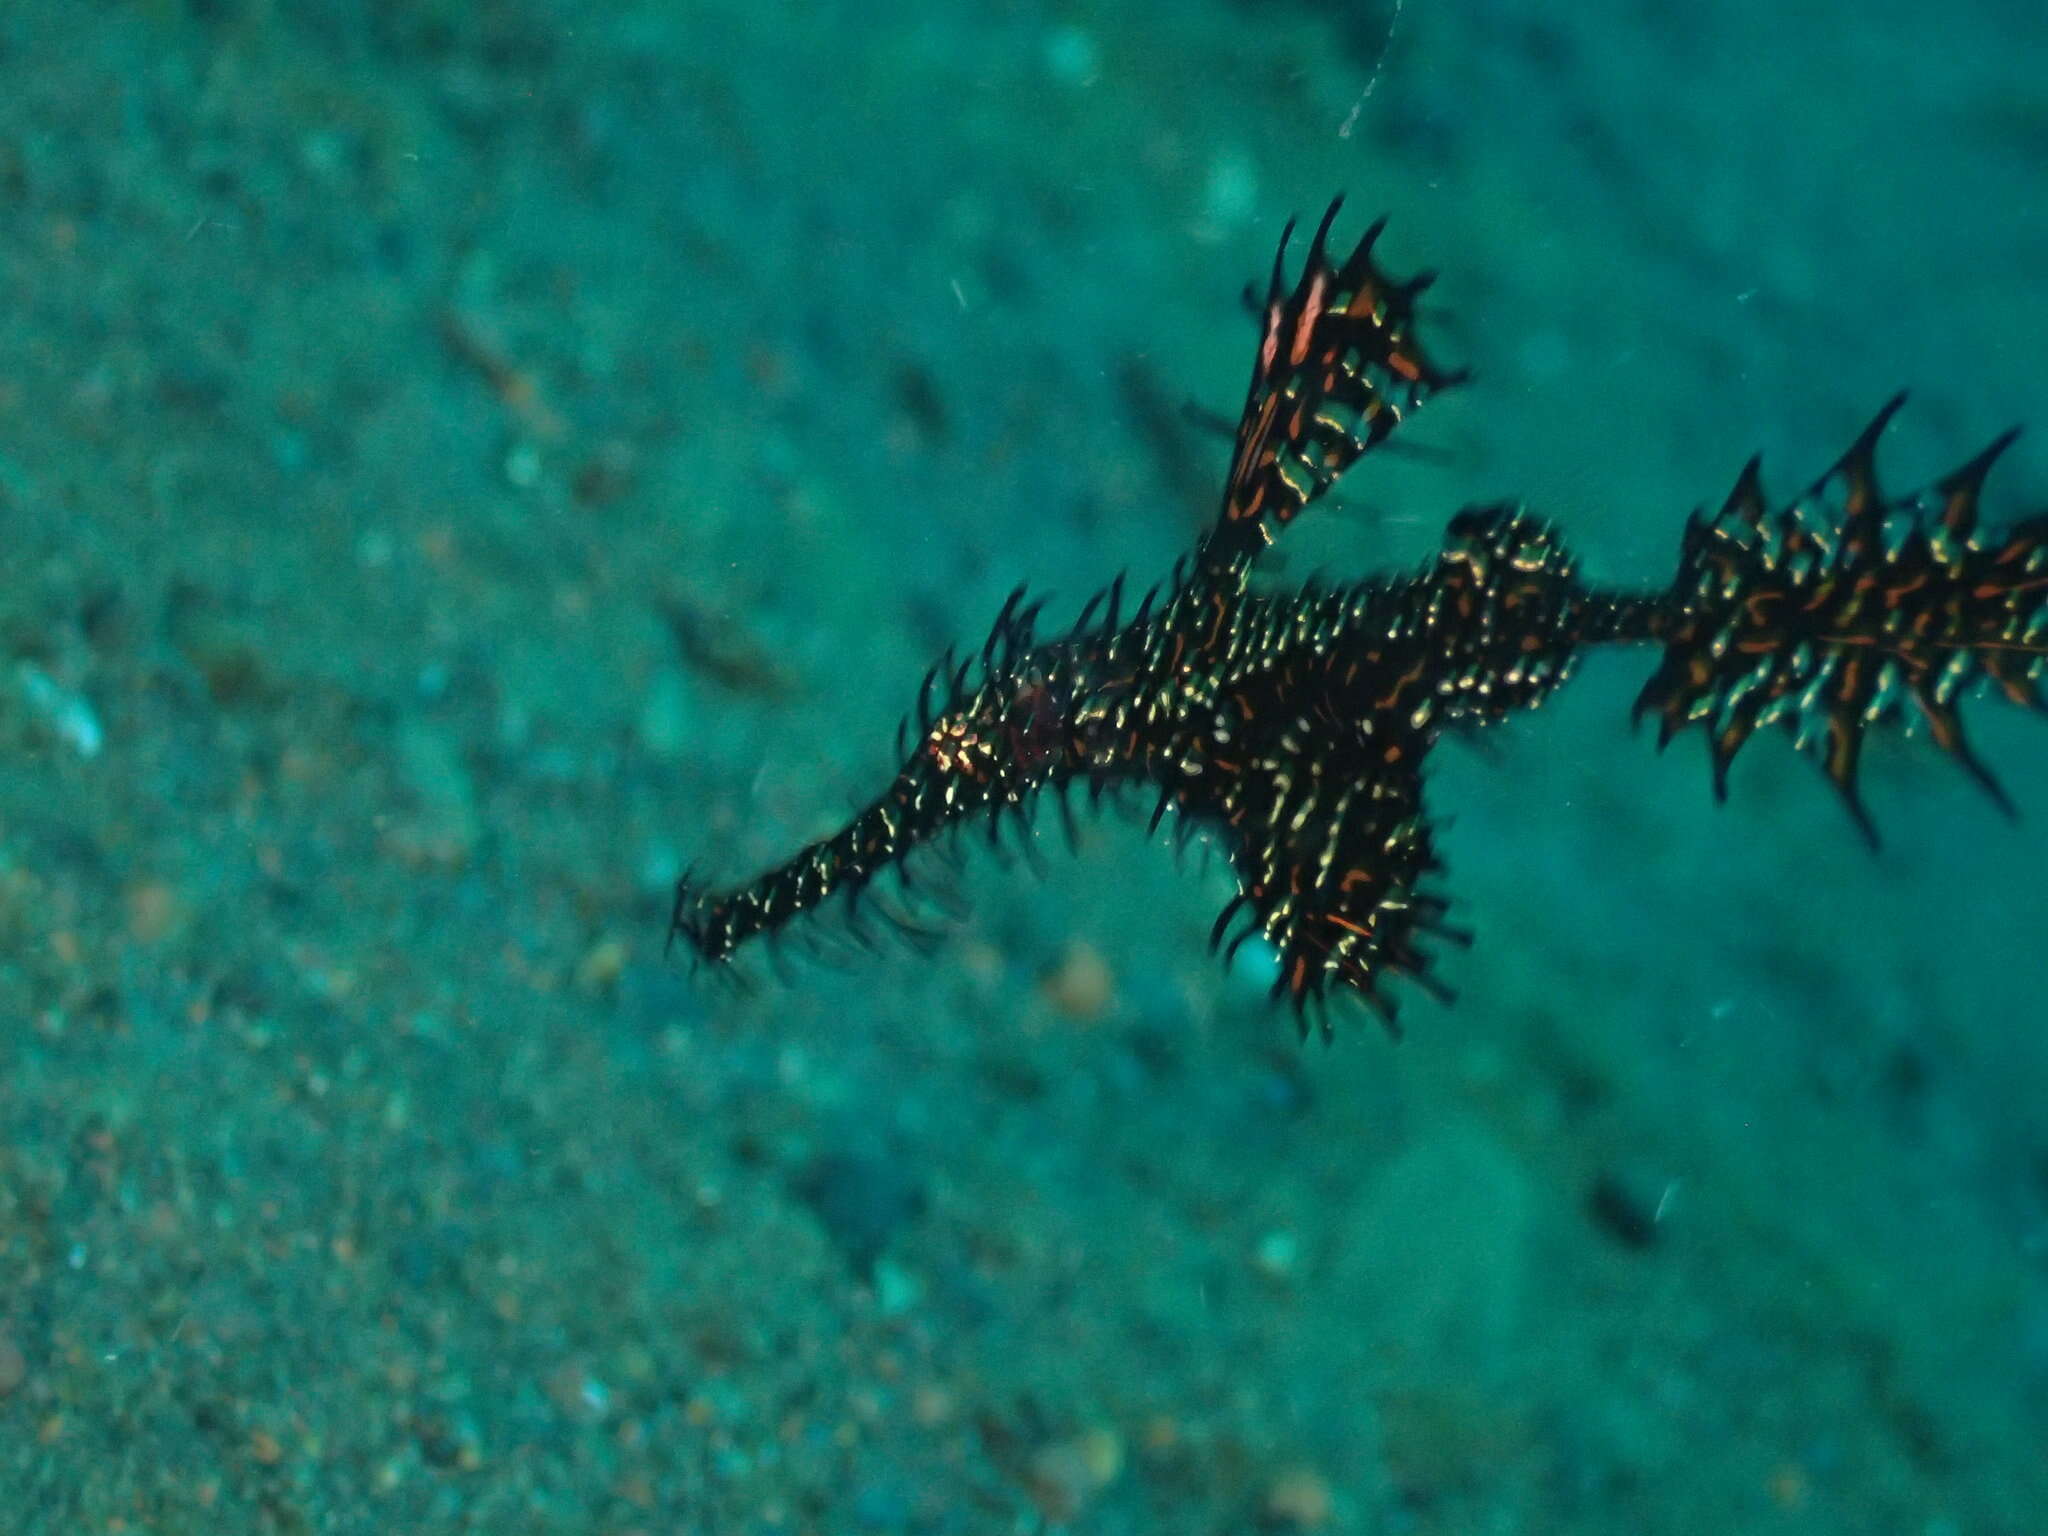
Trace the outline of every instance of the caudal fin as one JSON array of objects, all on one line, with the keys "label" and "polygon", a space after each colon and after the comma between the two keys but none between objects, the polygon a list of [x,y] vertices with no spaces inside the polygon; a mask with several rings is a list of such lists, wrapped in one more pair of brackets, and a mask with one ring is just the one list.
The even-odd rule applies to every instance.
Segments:
[{"label": "caudal fin", "polygon": [[1963,466],[1914,494],[1888,499],[1877,482],[1876,439],[1904,398],[1889,401],[1838,462],[1797,501],[1769,511],[1754,458],[1715,517],[1688,520],[1679,569],[1656,626],[1665,654],[1635,703],[1635,714],[1659,717],[1659,748],[1680,731],[1698,725],[1706,734],[1717,797],[1725,797],[1728,765],[1757,728],[1780,723],[1802,750],[1814,749],[1864,835],[1875,844],[1875,832],[1857,789],[1857,770],[1864,733],[1873,724],[1903,717],[1908,730],[1920,726],[2010,814],[2012,802],[1966,741],[1958,710],[1962,696],[1987,680],[2017,704],[2042,710],[2036,686],[2048,661],[2048,516],[2031,517],[1988,540],[1977,529],[1979,494],[1990,467],[2017,434],[2008,431]]}]

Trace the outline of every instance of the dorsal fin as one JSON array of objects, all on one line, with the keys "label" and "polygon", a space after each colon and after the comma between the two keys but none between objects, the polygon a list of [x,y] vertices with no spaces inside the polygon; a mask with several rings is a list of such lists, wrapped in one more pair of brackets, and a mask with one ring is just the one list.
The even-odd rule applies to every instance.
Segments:
[{"label": "dorsal fin", "polygon": [[1300,276],[1287,287],[1285,255],[1293,225],[1282,235],[1259,314],[1261,333],[1218,520],[1202,547],[1200,560],[1206,568],[1243,567],[1290,521],[1434,392],[1463,380],[1463,372],[1439,369],[1427,358],[1414,331],[1415,299],[1432,281],[1431,273],[1396,281],[1378,267],[1372,253],[1385,219],[1371,225],[1340,266],[1329,260],[1328,237],[1343,199],[1334,200],[1315,229]]}]

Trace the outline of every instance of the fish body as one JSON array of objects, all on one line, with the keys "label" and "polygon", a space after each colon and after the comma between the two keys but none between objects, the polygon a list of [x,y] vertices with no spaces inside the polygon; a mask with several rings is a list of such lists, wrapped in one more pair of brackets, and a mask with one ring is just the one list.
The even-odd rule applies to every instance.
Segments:
[{"label": "fish body", "polygon": [[1689,729],[1704,735],[1717,797],[1735,756],[1758,729],[1778,724],[1818,758],[1865,838],[1877,838],[1856,786],[1861,741],[1872,725],[1923,729],[2009,812],[2012,802],[1966,742],[1958,706],[1985,684],[2033,711],[2048,646],[2048,517],[2032,517],[1988,538],[1977,521],[1984,479],[2013,432],[1923,490],[1891,498],[1879,483],[1875,445],[1901,400],[1891,400],[1836,463],[1792,502],[1773,508],[1752,459],[1715,515],[1685,524],[1677,573],[1663,591],[1608,591],[1586,585],[1553,527],[1517,505],[1466,508],[1450,520],[1436,558],[1416,573],[1276,595],[1250,585],[1260,555],[1300,513],[1431,397],[1465,378],[1432,362],[1416,333],[1416,300],[1431,278],[1392,279],[1375,261],[1376,222],[1340,262],[1327,242],[1341,199],[1325,215],[1291,284],[1284,235],[1258,313],[1260,338],[1218,516],[1191,556],[1126,615],[1121,580],[1097,595],[1070,629],[1044,637],[1022,587],[1012,594],[976,655],[932,668],[899,741],[901,765],[890,787],[840,830],[742,886],[711,889],[688,874],[677,885],[670,936],[715,965],[837,896],[853,901],[916,848],[962,825],[1027,818],[1042,796],[1144,790],[1186,830],[1207,830],[1227,852],[1238,886],[1211,933],[1227,953],[1257,934],[1279,955],[1274,990],[1303,1020],[1329,996],[1357,996],[1394,1027],[1393,974],[1447,997],[1428,940],[1468,940],[1448,919],[1423,783],[1427,753],[1446,730],[1482,727],[1542,704],[1592,645],[1660,646],[1634,712],[1657,719],[1660,747]]}]

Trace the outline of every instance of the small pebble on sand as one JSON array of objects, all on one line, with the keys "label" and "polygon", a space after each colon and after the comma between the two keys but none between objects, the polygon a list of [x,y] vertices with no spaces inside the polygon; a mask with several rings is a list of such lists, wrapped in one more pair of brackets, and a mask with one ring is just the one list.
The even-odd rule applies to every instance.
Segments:
[{"label": "small pebble on sand", "polygon": [[1287,1531],[1315,1531],[1327,1525],[1332,1515],[1332,1495],[1327,1481],[1311,1468],[1295,1467],[1281,1472],[1268,1488],[1264,1501],[1264,1516],[1270,1526]]},{"label": "small pebble on sand", "polygon": [[1099,1493],[1119,1476],[1123,1461],[1122,1439],[1112,1430],[1097,1428],[1045,1445],[1030,1459],[1028,1489],[1047,1520],[1070,1521]]},{"label": "small pebble on sand", "polygon": [[1115,991],[1114,978],[1107,963],[1099,953],[1084,942],[1069,946],[1058,967],[1044,980],[1045,995],[1054,1008],[1069,1018],[1085,1021],[1098,1019],[1109,1006]]}]

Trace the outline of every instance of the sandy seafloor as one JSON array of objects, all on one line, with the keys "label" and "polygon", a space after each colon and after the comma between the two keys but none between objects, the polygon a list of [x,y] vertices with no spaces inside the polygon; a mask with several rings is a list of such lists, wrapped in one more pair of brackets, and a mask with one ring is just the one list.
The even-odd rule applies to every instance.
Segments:
[{"label": "sandy seafloor", "polygon": [[[1446,960],[1457,1007],[1412,999],[1399,1047],[1362,1020],[1325,1051],[1204,952],[1227,872],[1105,816],[1070,858],[1046,821],[1047,876],[976,854],[952,938],[731,989],[694,985],[661,954],[669,882],[688,859],[744,875],[821,832],[887,780],[892,729],[928,659],[982,629],[1017,580],[1055,591],[1054,622],[1118,567],[1159,576],[1211,513],[1227,449],[1179,408],[1236,409],[1254,337],[1236,302],[1289,213],[1390,211],[1389,262],[1443,269],[1428,324],[1476,381],[1403,430],[1427,455],[1376,456],[1274,556],[1275,580],[1414,564],[1462,502],[1518,495],[1562,521],[1593,578],[1661,584],[1688,508],[1717,500],[1753,448],[1789,495],[1900,385],[1916,391],[1886,443],[1896,485],[1948,468],[2013,420],[2048,420],[2048,12],[2018,1],[1404,6],[1300,3],[797,5],[784,0],[6,0],[0,24],[0,1520],[6,1532],[1189,1533],[2020,1533],[2048,1529],[2048,735],[1989,699],[1969,723],[2027,815],[2012,826],[1923,741],[1873,743],[1864,779],[1885,850],[1867,854],[1813,765],[1759,739],[1716,809],[1697,740],[1661,759],[1625,723],[1649,657],[1602,654],[1541,714],[1433,758],[1452,891],[1479,944]],[[2048,505],[2048,438],[2030,437],[1993,481],[1993,519]]]}]

